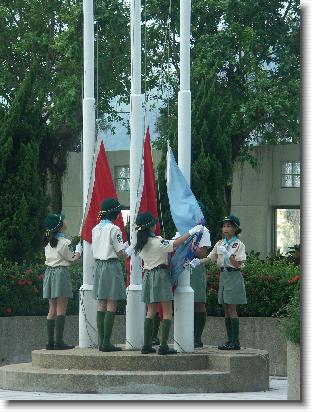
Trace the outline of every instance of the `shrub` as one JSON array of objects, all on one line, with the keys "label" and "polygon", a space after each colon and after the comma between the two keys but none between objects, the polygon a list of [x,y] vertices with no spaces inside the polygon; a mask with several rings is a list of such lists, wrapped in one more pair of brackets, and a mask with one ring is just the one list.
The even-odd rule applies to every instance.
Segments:
[{"label": "shrub", "polygon": [[[296,286],[294,283],[288,283],[291,279],[299,275],[300,271],[299,267],[285,258],[272,258],[272,256],[266,259],[261,260],[258,255],[254,253],[248,256],[243,271],[246,289],[247,299],[248,303],[245,305],[238,305],[238,311],[241,316],[282,316],[286,314],[286,306],[290,301],[294,293]],[[221,305],[217,304],[217,296],[219,271],[216,265],[210,263],[207,267],[207,277],[208,281],[207,290],[207,314],[217,316],[223,315],[223,309]]]},{"label": "shrub", "polygon": [[281,319],[281,324],[282,330],[286,338],[290,341],[299,345],[300,341],[300,322],[301,318],[300,301],[300,280],[299,276],[296,276],[290,280],[288,284],[295,285],[294,293],[292,297],[290,302],[285,306],[286,313],[286,317]]}]

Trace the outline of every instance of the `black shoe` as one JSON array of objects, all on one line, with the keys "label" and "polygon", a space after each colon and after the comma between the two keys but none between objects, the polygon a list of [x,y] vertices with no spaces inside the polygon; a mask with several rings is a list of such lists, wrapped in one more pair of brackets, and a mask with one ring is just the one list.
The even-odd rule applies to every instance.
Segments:
[{"label": "black shoe", "polygon": [[231,345],[231,342],[227,341],[229,342],[224,343],[226,344],[220,345],[219,344],[218,349],[221,350],[230,350],[229,345]]},{"label": "black shoe", "polygon": [[57,350],[63,350],[72,349],[76,346],[72,345],[67,345],[67,344],[63,342],[64,343],[57,344],[57,342],[54,346],[54,349]]},{"label": "black shoe", "polygon": [[203,342],[199,339],[200,340],[195,340],[194,343],[194,348],[202,348],[203,346]]},{"label": "black shoe", "polygon": [[160,345],[159,349],[158,350],[158,354],[160,355],[164,355],[177,354],[177,351],[174,349],[169,348],[169,346],[167,345]]},{"label": "black shoe", "polygon": [[100,346],[99,349],[102,352],[106,352],[121,351],[122,349],[122,348],[114,346],[113,344],[104,344]]},{"label": "black shoe", "polygon": [[237,341],[236,343],[230,343],[228,346],[228,350],[240,350],[240,345]]},{"label": "black shoe", "polygon": [[143,346],[141,350],[141,353],[144,354],[156,353],[156,349],[155,349],[151,346]]},{"label": "black shoe", "polygon": [[55,344],[54,343],[52,344],[48,343],[46,346],[46,350],[54,350],[55,348]]},{"label": "black shoe", "polygon": [[153,337],[152,339],[152,343],[153,347],[155,345],[160,345],[160,341],[158,337]]}]

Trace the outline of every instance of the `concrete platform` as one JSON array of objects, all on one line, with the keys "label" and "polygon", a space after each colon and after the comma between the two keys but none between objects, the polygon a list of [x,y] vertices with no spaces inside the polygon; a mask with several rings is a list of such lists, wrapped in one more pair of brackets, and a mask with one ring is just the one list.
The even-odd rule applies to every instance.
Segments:
[{"label": "concrete platform", "polygon": [[64,351],[57,351],[37,350],[32,352],[32,363],[7,365],[0,368],[0,388],[14,390],[71,393],[126,393],[130,394],[185,393],[255,392],[269,390],[269,357],[267,352],[254,349],[244,348],[239,351],[221,351],[212,346],[206,346],[191,353],[180,353],[176,355],[162,356],[155,354],[143,355],[138,351],[126,351],[107,353],[98,352],[98,349],[80,348]]}]

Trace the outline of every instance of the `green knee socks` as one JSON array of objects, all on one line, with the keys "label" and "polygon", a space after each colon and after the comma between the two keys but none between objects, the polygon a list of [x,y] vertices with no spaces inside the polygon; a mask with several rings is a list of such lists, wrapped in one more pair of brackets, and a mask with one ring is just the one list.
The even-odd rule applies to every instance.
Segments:
[{"label": "green knee socks", "polygon": [[239,343],[239,318],[231,318],[232,334],[232,342],[235,343]]},{"label": "green knee socks", "polygon": [[104,322],[104,328],[103,345],[110,345],[110,341],[113,327],[115,315],[115,312],[113,312],[107,311],[105,315]]},{"label": "green knee socks", "polygon": [[227,318],[226,316],[225,320],[225,324],[228,338],[228,342],[232,342],[232,325],[231,318]]},{"label": "green knee socks", "polygon": [[159,313],[157,312],[153,320],[153,327],[152,336],[153,338],[157,338],[159,330],[160,322]]},{"label": "green knee socks", "polygon": [[195,336],[195,340],[200,341],[201,341],[201,337],[205,326],[206,320],[206,316],[207,318],[206,312],[195,312],[195,322],[194,326]]},{"label": "green knee socks", "polygon": [[104,335],[104,327],[105,311],[97,311],[97,320],[98,338],[98,344],[100,347],[103,343]]},{"label": "green knee socks", "polygon": [[149,347],[152,345],[152,341],[153,323],[153,319],[147,318],[146,318],[144,322],[144,345],[145,347]]},{"label": "green knee socks", "polygon": [[64,315],[60,315],[55,317],[55,324],[56,336],[55,343],[60,345],[63,344],[63,336],[65,321],[65,317]]},{"label": "green knee socks", "polygon": [[163,319],[162,324],[161,342],[161,346],[166,346],[168,341],[169,334],[171,326],[171,320],[167,319]]},{"label": "green knee socks", "polygon": [[55,323],[55,319],[47,319],[47,325],[48,343],[50,345],[54,345],[55,341],[54,337]]}]

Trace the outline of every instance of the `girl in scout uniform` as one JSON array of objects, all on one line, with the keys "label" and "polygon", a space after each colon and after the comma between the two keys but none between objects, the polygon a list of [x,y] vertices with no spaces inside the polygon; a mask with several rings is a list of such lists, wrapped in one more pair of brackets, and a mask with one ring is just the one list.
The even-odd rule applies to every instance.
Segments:
[{"label": "girl in scout uniform", "polygon": [[97,308],[97,322],[99,346],[99,350],[103,352],[119,351],[122,349],[110,343],[117,304],[117,300],[121,300],[126,299],[126,291],[124,278],[119,258],[126,256],[125,250],[126,246],[123,242],[120,228],[112,223],[117,217],[121,211],[121,205],[116,199],[108,198],[101,203],[101,210],[99,214],[100,219],[100,223],[93,228],[92,233],[92,251],[95,259],[94,276],[94,280],[92,296],[98,301]]},{"label": "girl in scout uniform", "polygon": [[[45,271],[43,283],[43,298],[49,299],[49,312],[47,318],[48,343],[45,349],[71,349],[75,347],[63,342],[63,335],[68,298],[73,298],[71,280],[68,268],[72,262],[77,261],[82,253],[82,249],[80,244],[76,245],[76,250],[74,255],[69,246],[71,242],[64,237],[64,232],[67,228],[67,223],[63,214],[49,214],[44,221],[46,231],[44,239],[45,253],[45,263],[47,267]],[[55,332],[55,340],[54,337],[54,330]]]},{"label": "girl in scout uniform", "polygon": [[147,304],[147,313],[144,325],[144,345],[140,353],[144,354],[155,353],[156,351],[152,346],[152,341],[153,319],[157,311],[157,303],[162,303],[163,313],[161,340],[158,352],[160,355],[175,354],[176,350],[169,348],[167,343],[171,325],[172,311],[172,302],[173,298],[172,289],[168,267],[168,253],[173,252],[174,247],[180,245],[190,236],[203,230],[203,226],[198,225],[182,236],[174,240],[166,240],[159,236],[155,236],[156,224],[157,221],[151,213],[147,212],[138,214],[136,221],[137,241],[134,250],[144,261],[144,273],[142,295],[142,301]]},{"label": "girl in scout uniform", "polygon": [[[190,285],[194,291],[194,348],[204,347],[201,338],[205,325],[207,316],[206,311],[206,290],[207,282],[205,266],[201,265],[191,270],[190,281]],[[208,253],[208,249],[211,245],[210,237],[210,233],[208,229],[204,226],[203,234],[198,246],[195,251],[196,258],[204,258]],[[199,200],[198,203],[203,213],[204,213],[204,206]]]},{"label": "girl in scout uniform", "polygon": [[218,303],[223,304],[224,306],[226,332],[227,330],[228,341],[223,345],[217,347],[222,350],[235,350],[240,349],[239,336],[239,320],[236,308],[237,304],[247,304],[244,280],[240,270],[243,266],[246,259],[245,246],[237,236],[241,232],[239,219],[233,215],[229,215],[219,222],[222,229],[223,239],[217,242],[210,254],[205,259],[193,259],[190,263],[193,268],[201,264],[206,263],[210,260],[217,263],[220,268],[220,273],[218,297]]}]

